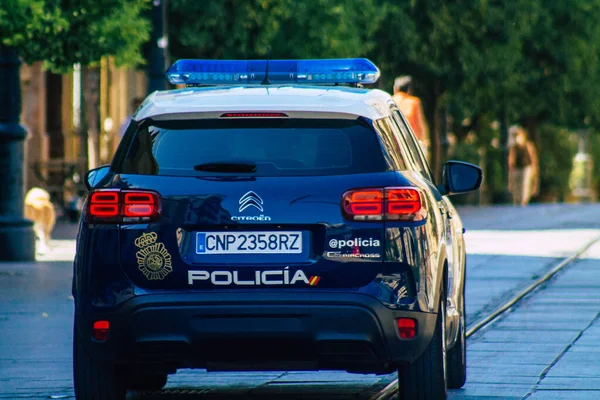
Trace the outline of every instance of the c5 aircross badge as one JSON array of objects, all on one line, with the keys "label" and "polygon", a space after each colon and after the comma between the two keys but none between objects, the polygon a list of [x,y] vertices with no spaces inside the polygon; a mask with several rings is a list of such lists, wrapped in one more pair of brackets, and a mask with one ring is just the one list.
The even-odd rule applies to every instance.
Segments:
[{"label": "c5 aircross badge", "polygon": [[135,245],[140,249],[136,254],[138,265],[138,269],[150,280],[163,280],[172,270],[172,265],[171,256],[162,242],[157,242],[157,234],[154,232],[143,234],[135,240]]}]

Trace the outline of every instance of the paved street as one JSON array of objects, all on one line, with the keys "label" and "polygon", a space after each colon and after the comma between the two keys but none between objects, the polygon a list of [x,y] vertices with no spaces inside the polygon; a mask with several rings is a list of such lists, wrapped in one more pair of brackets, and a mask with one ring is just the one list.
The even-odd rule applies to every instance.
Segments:
[{"label": "paved street", "polygon": [[[600,329],[598,318],[600,307],[600,243],[596,243],[576,261],[493,323],[468,340],[468,382],[463,389],[451,392],[450,399],[596,399],[600,397],[600,364],[594,356],[599,351],[596,345]],[[470,241],[470,259],[478,258],[483,262],[478,266],[469,265],[467,293],[471,311],[486,315],[498,304],[497,299],[501,297],[508,299],[517,292],[516,288],[533,280],[558,262],[560,258],[570,255],[585,244],[600,236],[599,221],[591,216],[600,211],[597,206],[539,206],[512,210],[489,236],[512,243],[513,247],[497,248],[489,243]],[[481,210],[476,210],[478,221],[472,228],[479,234],[490,227],[490,223]],[[482,281],[493,278],[489,283],[497,295],[486,294],[488,286]],[[494,273],[490,265],[504,269]],[[502,295],[503,289],[510,285],[511,289]],[[472,253],[494,254],[498,255],[476,255]],[[554,220],[556,225],[549,224],[548,220]],[[527,231],[527,217],[531,231]],[[485,257],[490,263],[486,269]]]},{"label": "paved street", "polygon": [[[451,392],[451,399],[520,399],[528,396],[532,399],[600,399],[600,345],[600,324],[597,317],[600,310],[600,243],[591,247],[581,258],[492,324],[468,339],[469,376],[466,388]],[[0,399],[27,399],[73,398],[71,374],[71,338],[73,303],[70,294],[74,226],[59,226],[54,235],[54,250],[34,264],[4,263],[0,267]],[[468,324],[475,323],[562,260],[600,236],[600,205],[535,205],[524,208],[502,207],[466,208],[460,213],[467,229],[468,263],[467,294]],[[275,398],[286,394],[286,398],[369,398],[394,378],[390,376],[353,375],[344,373],[207,373],[203,371],[183,371],[169,378],[168,389],[186,387],[187,391],[171,391],[155,396],[131,395],[132,399],[205,398],[209,397],[239,398],[251,393],[253,398]]]}]

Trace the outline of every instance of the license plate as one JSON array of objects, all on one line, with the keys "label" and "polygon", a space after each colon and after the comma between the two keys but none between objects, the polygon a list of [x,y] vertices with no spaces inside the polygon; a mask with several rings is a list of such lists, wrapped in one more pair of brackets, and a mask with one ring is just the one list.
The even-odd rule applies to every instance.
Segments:
[{"label": "license plate", "polygon": [[196,254],[293,254],[302,252],[302,232],[285,232],[278,231],[274,232],[196,232]]}]

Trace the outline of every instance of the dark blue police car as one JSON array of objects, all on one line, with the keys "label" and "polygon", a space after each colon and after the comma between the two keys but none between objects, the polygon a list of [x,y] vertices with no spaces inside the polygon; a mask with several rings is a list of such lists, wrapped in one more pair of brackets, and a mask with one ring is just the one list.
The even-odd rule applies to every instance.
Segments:
[{"label": "dark blue police car", "polygon": [[74,343],[74,380],[77,399],[124,399],[128,389],[157,390],[164,386],[169,375],[183,368],[204,368],[210,371],[234,370],[340,370],[361,373],[397,373],[401,399],[443,399],[448,388],[462,387],[466,376],[465,333],[465,249],[462,223],[447,195],[477,190],[483,178],[479,167],[451,160],[443,168],[443,182],[435,183],[421,148],[407,122],[387,93],[361,87],[379,79],[379,69],[366,59],[333,60],[282,60],[266,61],[179,60],[166,72],[169,81],[189,87],[151,94],[135,114],[111,164],[90,171],[85,179],[90,191],[81,217],[74,268],[73,293],[75,300]]}]

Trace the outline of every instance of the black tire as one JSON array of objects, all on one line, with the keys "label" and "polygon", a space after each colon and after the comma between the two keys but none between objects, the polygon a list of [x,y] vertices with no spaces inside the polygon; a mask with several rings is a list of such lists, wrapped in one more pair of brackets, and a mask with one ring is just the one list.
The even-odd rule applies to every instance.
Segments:
[{"label": "black tire", "polygon": [[412,363],[398,369],[398,384],[399,394],[398,398],[402,400],[445,400],[447,397],[447,392],[445,363],[445,341],[443,338],[445,334],[445,295],[440,295],[440,306],[434,334],[430,343],[422,355]]},{"label": "black tire", "polygon": [[168,374],[155,373],[151,374],[131,376],[127,385],[128,389],[143,392],[148,391],[148,392],[161,390],[166,385],[168,378]]},{"label": "black tire", "polygon": [[126,400],[126,391],[124,375],[117,366],[103,362],[100,362],[92,359],[85,354],[85,349],[81,344],[82,339],[78,333],[75,326],[73,334],[73,372],[75,395],[77,400]]},{"label": "black tire", "polygon": [[447,353],[447,374],[448,388],[453,389],[459,389],[463,387],[466,382],[467,372],[466,332],[466,317],[465,294],[465,284],[463,284],[462,297],[463,295],[463,306],[460,320],[459,335],[455,344]]}]

